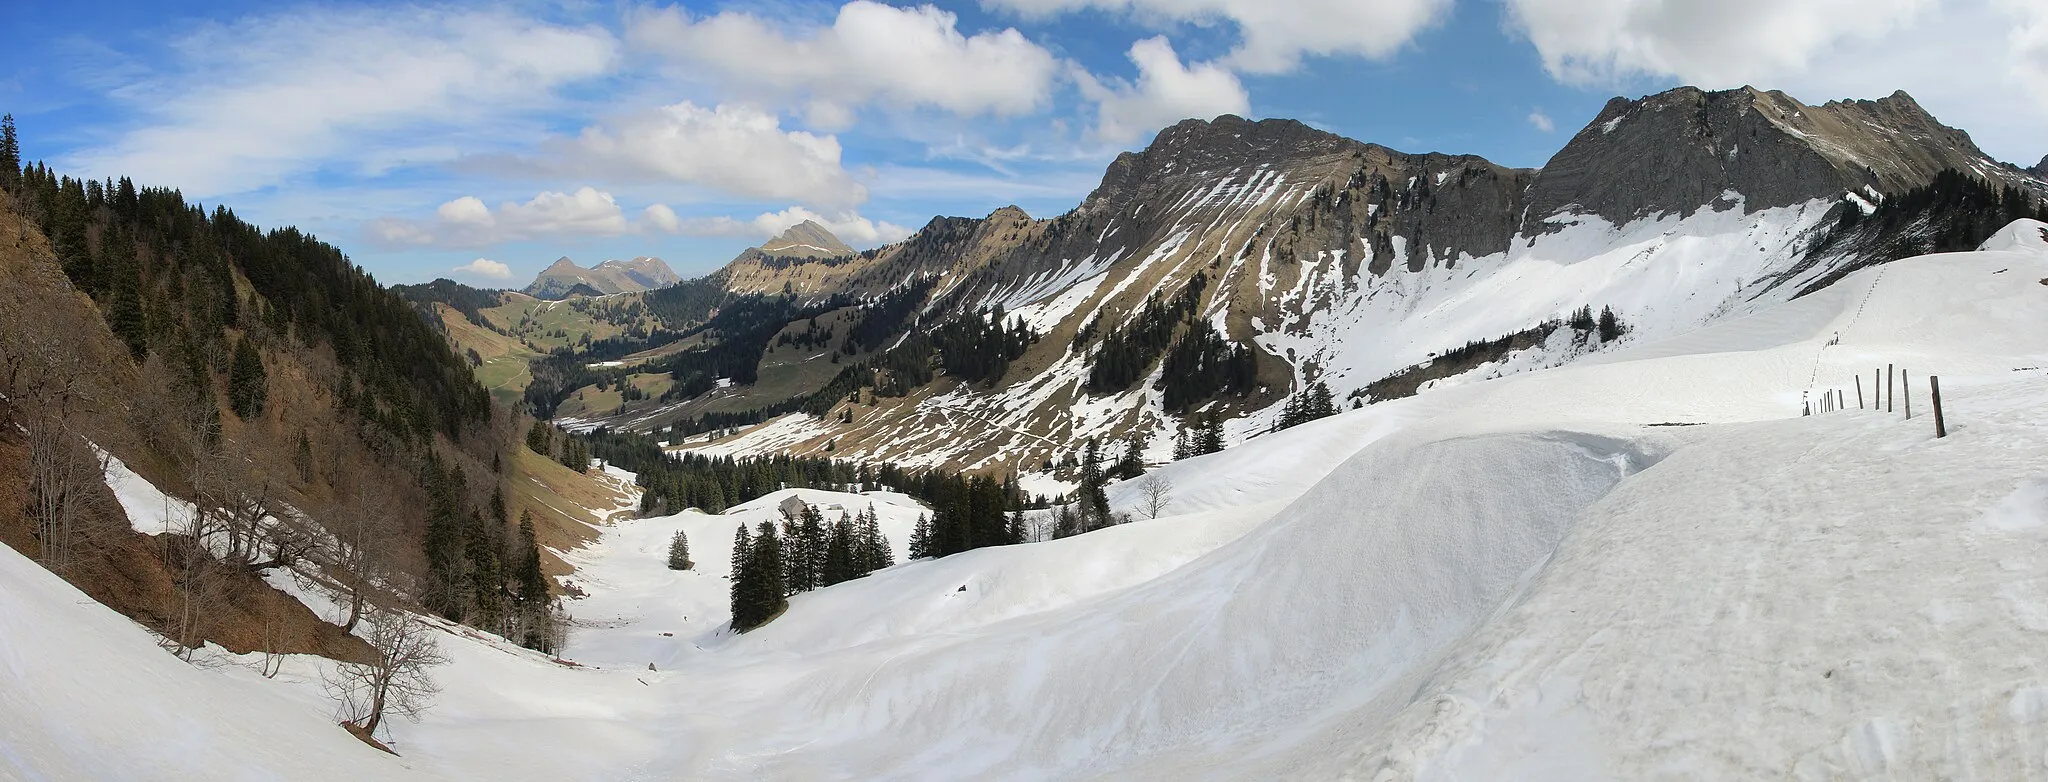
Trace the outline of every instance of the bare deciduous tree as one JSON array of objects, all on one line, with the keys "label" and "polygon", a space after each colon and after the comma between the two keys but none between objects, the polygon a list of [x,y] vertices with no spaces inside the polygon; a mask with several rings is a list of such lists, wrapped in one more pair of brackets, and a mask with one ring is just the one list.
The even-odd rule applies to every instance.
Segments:
[{"label": "bare deciduous tree", "polygon": [[415,719],[428,708],[439,689],[431,677],[431,668],[448,662],[434,635],[439,631],[406,613],[377,607],[369,613],[366,639],[376,652],[376,660],[368,663],[343,662],[325,676],[324,684],[328,692],[339,701],[343,721],[373,735],[388,713]]},{"label": "bare deciduous tree", "polygon": [[[105,479],[106,459],[87,444],[78,424],[83,416],[94,409],[95,395],[91,380],[99,374],[82,354],[71,333],[75,313],[67,308],[45,308],[34,317],[0,317],[0,425],[17,426],[27,434],[31,513],[39,546],[38,559],[47,568],[58,572],[70,566],[76,544]],[[0,311],[26,313],[31,311],[18,292],[10,289],[0,299]]]},{"label": "bare deciduous tree", "polygon": [[362,617],[370,594],[378,582],[388,579],[391,574],[389,553],[385,549],[398,503],[389,485],[352,475],[326,525],[335,534],[330,573],[345,591],[350,611],[342,625],[343,632],[352,632]]},{"label": "bare deciduous tree", "polygon": [[1157,519],[1170,502],[1171,482],[1156,473],[1149,473],[1139,482],[1140,498],[1140,505],[1149,518]]}]

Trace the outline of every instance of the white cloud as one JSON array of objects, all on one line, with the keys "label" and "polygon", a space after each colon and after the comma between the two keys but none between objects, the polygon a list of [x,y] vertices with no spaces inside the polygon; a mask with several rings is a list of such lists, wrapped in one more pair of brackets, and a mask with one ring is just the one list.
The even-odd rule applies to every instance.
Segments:
[{"label": "white cloud", "polygon": [[1543,133],[1550,133],[1555,131],[1554,121],[1539,107],[1532,110],[1525,120],[1533,127]]},{"label": "white cloud", "polygon": [[1551,74],[1569,83],[1598,84],[1637,74],[1670,75],[1705,88],[1768,83],[1805,69],[1818,58],[1833,68],[1853,68],[1861,65],[1828,57],[1828,47],[1849,41],[1878,39],[1908,26],[1936,5],[1936,0],[1506,0],[1510,23],[1528,35]]},{"label": "white cloud", "polygon": [[454,268],[450,270],[454,274],[497,280],[508,280],[512,278],[512,272],[507,264],[483,258],[477,258],[466,264]]},{"label": "white cloud", "polygon": [[174,56],[162,70],[111,88],[112,96],[137,108],[140,124],[105,145],[81,151],[65,162],[90,174],[126,174],[144,182],[179,186],[191,195],[212,195],[253,190],[334,165],[375,168],[392,165],[390,150],[436,154],[413,141],[425,129],[473,132],[557,104],[556,89],[611,70],[617,60],[618,42],[602,29],[555,25],[498,13],[418,8],[350,10],[304,10],[207,27],[172,43]]},{"label": "white cloud", "polygon": [[[411,220],[400,218],[382,218],[368,222],[365,232],[370,240],[382,246],[483,247],[506,242],[584,236],[613,236],[636,232],[642,228],[629,220],[610,194],[586,186],[572,193],[544,192],[525,202],[504,202],[494,211],[476,197],[464,196],[439,205],[432,220]],[[655,208],[650,206],[645,214],[653,218]],[[666,213],[668,207],[655,205]]]},{"label": "white cloud", "polygon": [[828,208],[846,208],[866,200],[866,189],[841,166],[841,148],[836,136],[782,129],[776,116],[754,108],[727,104],[707,109],[687,101],[625,118],[609,125],[587,127],[578,136],[545,143],[541,157],[519,161],[515,165],[555,173],[628,182],[664,181],[691,184],[742,197],[800,201]]},{"label": "white cloud", "polygon": [[1452,0],[982,0],[982,4],[1036,17],[1091,8],[1129,14],[1138,21],[1158,27],[1181,23],[1210,24],[1224,20],[1237,26],[1241,41],[1224,62],[1237,71],[1266,74],[1293,71],[1304,55],[1351,55],[1378,59],[1388,57],[1442,17],[1452,4]]},{"label": "white cloud", "polygon": [[1208,119],[1221,114],[1248,114],[1250,99],[1236,76],[1216,62],[1185,66],[1165,37],[1152,37],[1133,44],[1128,55],[1139,71],[1136,83],[1105,83],[1077,68],[1074,75],[1083,96],[1099,105],[1095,134],[1109,141],[1128,141],[1175,122],[1190,118]]},{"label": "white cloud", "polygon": [[793,100],[806,105],[808,120],[817,127],[848,127],[856,107],[873,101],[900,107],[933,107],[961,115],[990,114],[1012,116],[1034,111],[1048,103],[1060,67],[1057,58],[1013,29],[962,35],[954,14],[927,5],[902,9],[865,0],[855,0],[842,6],[830,27],[790,32],[749,12],[730,11],[699,18],[676,6],[629,15],[627,38],[632,45],[661,53],[676,62],[715,70],[727,85],[751,96]]},{"label": "white cloud", "polygon": [[851,211],[836,212],[830,217],[799,206],[792,206],[776,212],[763,213],[751,219],[739,219],[727,216],[693,217],[678,217],[667,207],[658,205],[648,209],[648,223],[668,233],[701,236],[732,236],[768,238],[807,220],[819,223],[841,239],[853,245],[878,245],[902,240],[912,233],[911,229],[884,221],[871,220]]},{"label": "white cloud", "polygon": [[[441,204],[430,219],[386,217],[366,222],[364,236],[381,247],[481,248],[510,242],[567,240],[582,237],[605,237],[638,234],[769,237],[806,220],[816,221],[850,243],[871,245],[897,241],[911,234],[910,229],[884,221],[869,220],[851,209],[821,213],[799,205],[745,219],[722,216],[680,216],[667,204],[654,203],[641,209],[637,220],[629,218],[611,194],[587,186],[570,193],[545,191],[524,202],[506,202],[493,209],[474,196],[463,196]],[[456,271],[493,277],[489,260],[479,259]]]}]

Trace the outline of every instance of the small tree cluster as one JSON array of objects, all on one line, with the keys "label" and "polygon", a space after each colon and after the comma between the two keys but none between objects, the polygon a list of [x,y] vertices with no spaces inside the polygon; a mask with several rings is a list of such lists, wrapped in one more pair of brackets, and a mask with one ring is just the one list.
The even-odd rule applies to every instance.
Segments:
[{"label": "small tree cluster", "polygon": [[694,564],[690,559],[687,536],[683,530],[677,530],[672,537],[667,556],[667,565],[670,570],[690,570]]},{"label": "small tree cluster", "polygon": [[894,564],[889,541],[880,530],[878,516],[872,506],[856,514],[842,514],[838,520],[827,524],[816,506],[806,504],[803,511],[777,524],[764,520],[752,534],[743,524],[736,533],[730,598],[735,631],[744,632],[767,622],[786,607],[786,597],[858,578]]},{"label": "small tree cluster", "polygon": [[537,419],[529,430],[525,442],[528,449],[550,458],[575,471],[582,472],[588,469],[592,455],[591,445],[582,438],[563,435],[557,431],[553,425]]},{"label": "small tree cluster", "polygon": [[1322,418],[1332,416],[1338,413],[1332,392],[1323,381],[1319,380],[1309,385],[1302,393],[1290,396],[1270,430],[1277,431]]},{"label": "small tree cluster", "polygon": [[1173,459],[1178,460],[1219,452],[1224,449],[1224,438],[1222,428],[1223,419],[1219,413],[1211,412],[1197,417],[1188,423],[1194,424],[1192,428],[1184,427],[1177,433]]},{"label": "small tree cluster", "polygon": [[1627,327],[1614,312],[1610,306],[1603,306],[1597,316],[1593,312],[1590,304],[1575,311],[1566,323],[1579,333],[1597,335],[1600,342],[1611,342],[1627,332]]}]

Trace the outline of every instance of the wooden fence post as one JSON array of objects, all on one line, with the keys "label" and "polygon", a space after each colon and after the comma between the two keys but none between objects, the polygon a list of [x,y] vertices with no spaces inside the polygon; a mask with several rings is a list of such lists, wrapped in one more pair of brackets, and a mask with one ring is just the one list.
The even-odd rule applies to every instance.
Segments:
[{"label": "wooden fence post", "polygon": [[1886,413],[1895,412],[1896,395],[1894,385],[1894,370],[1893,365],[1887,364],[1885,371],[1886,401]]},{"label": "wooden fence post", "polygon": [[1900,380],[1901,390],[1905,395],[1903,407],[1906,419],[1910,419],[1911,415],[1910,398],[1910,390],[1908,373],[1903,368],[1900,372]]},{"label": "wooden fence post", "polygon": [[1864,400],[1863,393],[1860,382],[1860,373],[1854,377],[1856,388],[1856,392],[1858,403],[1858,409],[1864,409]]},{"label": "wooden fence post", "polygon": [[1945,438],[1946,434],[1944,417],[1942,408],[1938,382],[1938,376],[1930,376],[1930,383],[1936,434],[1937,438]]}]

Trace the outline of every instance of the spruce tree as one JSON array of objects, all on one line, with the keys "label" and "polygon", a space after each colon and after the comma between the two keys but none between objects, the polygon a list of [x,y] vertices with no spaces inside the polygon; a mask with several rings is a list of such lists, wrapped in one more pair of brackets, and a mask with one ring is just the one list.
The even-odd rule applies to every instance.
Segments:
[{"label": "spruce tree", "polygon": [[437,464],[430,460],[428,469],[433,477],[430,493],[427,524],[422,542],[428,567],[429,587],[427,602],[432,609],[451,620],[462,621],[469,603],[464,569],[465,551],[465,537],[459,499],[463,493],[463,480],[459,469],[451,468],[445,473],[441,473]]},{"label": "spruce tree", "polygon": [[1206,418],[1201,429],[1196,438],[1196,454],[1201,455],[1219,452],[1224,449],[1224,438],[1222,428],[1222,416],[1212,411]]},{"label": "spruce tree", "polygon": [[672,537],[668,552],[667,565],[670,570],[690,570],[694,564],[689,558],[688,542],[685,532],[678,529]]},{"label": "spruce tree", "polygon": [[[1598,331],[1602,342],[1610,342],[1621,336],[1624,330],[1618,318],[1610,307],[1604,306],[1600,314],[1598,322]],[[1853,209],[1849,211],[1857,211]]]},{"label": "spruce tree", "polygon": [[821,574],[821,586],[828,586],[846,581],[859,576],[854,556],[855,534],[850,518],[842,514],[841,519],[834,523],[827,538],[826,553]]},{"label": "spruce tree", "polygon": [[893,554],[889,540],[880,530],[878,516],[872,504],[864,512],[860,521],[864,554],[862,561],[862,575],[894,565]]},{"label": "spruce tree", "polygon": [[1108,518],[1109,505],[1104,488],[1105,477],[1102,472],[1100,454],[1096,440],[1090,439],[1084,451],[1079,491],[1082,502],[1082,511],[1096,518]]},{"label": "spruce tree", "polygon": [[774,522],[761,521],[752,542],[748,547],[744,568],[737,582],[741,595],[734,612],[733,627],[743,633],[766,623],[786,606],[783,553],[780,540]]},{"label": "spruce tree", "polygon": [[261,413],[267,400],[267,377],[259,353],[246,337],[237,342],[233,355],[229,377],[229,398],[231,410],[239,417],[246,419]]},{"label": "spruce tree", "polygon": [[551,653],[552,640],[548,631],[552,623],[548,582],[541,565],[540,550],[530,512],[523,511],[519,527],[521,554],[514,580],[518,585],[518,602],[525,632],[519,641],[524,647]]},{"label": "spruce tree", "polygon": [[0,115],[0,186],[12,191],[17,190],[17,183],[22,171],[19,145],[14,117],[10,114]]},{"label": "spruce tree", "polygon": [[480,514],[471,512],[466,530],[465,556],[468,561],[469,580],[468,589],[473,606],[472,624],[491,630],[502,617],[502,602],[503,582],[499,566],[495,542],[487,523]]},{"label": "spruce tree", "polygon": [[735,631],[743,631],[747,626],[742,626],[742,617],[751,617],[751,601],[753,585],[751,553],[753,546],[749,528],[743,522],[736,529],[731,559],[731,573],[729,577],[729,603]]},{"label": "spruce tree", "polygon": [[924,514],[920,514],[913,531],[909,546],[908,556],[912,559],[921,559],[935,556],[931,544],[931,525],[928,519]]}]

